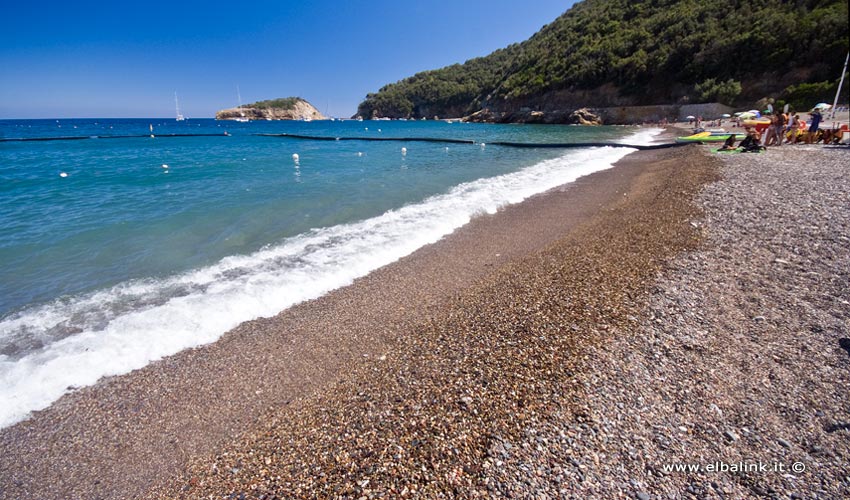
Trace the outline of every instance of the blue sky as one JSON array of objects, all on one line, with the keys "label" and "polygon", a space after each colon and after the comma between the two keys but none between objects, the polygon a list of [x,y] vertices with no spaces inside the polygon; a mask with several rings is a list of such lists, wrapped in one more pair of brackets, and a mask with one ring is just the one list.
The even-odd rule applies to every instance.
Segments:
[{"label": "blue sky", "polygon": [[174,115],[174,91],[178,93],[182,113],[191,118],[213,117],[216,110],[237,105],[237,84],[245,103],[277,97],[301,96],[332,116],[350,117],[366,94],[414,73],[460,62],[525,39],[569,8],[575,2],[566,0],[419,0],[347,0],[224,2],[219,0],[183,2],[92,2],[83,0],[75,2],[7,2],[0,17],[0,118],[135,117],[166,117]]}]

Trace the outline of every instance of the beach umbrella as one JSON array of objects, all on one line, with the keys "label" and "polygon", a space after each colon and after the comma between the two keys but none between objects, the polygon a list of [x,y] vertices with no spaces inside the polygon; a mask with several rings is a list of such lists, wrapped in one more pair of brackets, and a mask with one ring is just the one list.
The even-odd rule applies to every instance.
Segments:
[{"label": "beach umbrella", "polygon": [[747,119],[754,118],[758,115],[749,111],[748,112],[744,112],[739,114],[738,117],[742,119]]},{"label": "beach umbrella", "polygon": [[729,114],[722,114],[721,117],[724,118],[731,118],[731,115]]},{"label": "beach umbrella", "polygon": [[735,112],[734,115],[735,117],[739,117],[744,113],[742,112]]},{"label": "beach umbrella", "polygon": [[818,103],[812,108],[814,109],[827,110],[831,108],[832,106],[826,103]]},{"label": "beach umbrella", "polygon": [[690,115],[689,115],[684,118],[687,120],[694,120],[695,118],[694,116]]}]

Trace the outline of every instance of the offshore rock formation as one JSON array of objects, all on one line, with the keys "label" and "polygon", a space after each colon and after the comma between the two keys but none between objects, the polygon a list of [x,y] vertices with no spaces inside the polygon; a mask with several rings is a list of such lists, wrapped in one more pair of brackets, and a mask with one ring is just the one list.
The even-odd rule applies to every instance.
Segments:
[{"label": "offshore rock formation", "polygon": [[602,122],[601,118],[586,108],[582,108],[572,112],[569,117],[569,123],[583,125],[601,125]]},{"label": "offshore rock formation", "polygon": [[243,106],[226,109],[216,112],[215,118],[219,120],[235,120],[243,117],[252,120],[302,120],[306,121],[327,119],[326,117],[307,101],[299,97],[291,97],[272,100],[261,101]]}]

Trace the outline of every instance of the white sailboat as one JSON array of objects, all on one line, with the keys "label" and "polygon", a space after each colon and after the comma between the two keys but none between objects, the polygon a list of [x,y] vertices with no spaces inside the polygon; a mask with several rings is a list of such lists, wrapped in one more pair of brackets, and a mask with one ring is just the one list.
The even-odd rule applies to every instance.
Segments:
[{"label": "white sailboat", "polygon": [[176,91],[175,91],[174,95],[175,99],[176,117],[176,121],[183,121],[186,119],[180,112],[179,108],[179,104]]},{"label": "white sailboat", "polygon": [[235,121],[240,122],[248,122],[249,120],[245,115],[242,109],[241,94],[238,85],[237,86],[238,108],[239,109],[240,117],[234,118]]}]

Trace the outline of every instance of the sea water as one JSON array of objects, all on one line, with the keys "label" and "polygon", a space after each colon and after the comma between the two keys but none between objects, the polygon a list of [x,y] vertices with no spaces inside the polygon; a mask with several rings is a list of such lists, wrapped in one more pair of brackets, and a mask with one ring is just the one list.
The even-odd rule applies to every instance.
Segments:
[{"label": "sea water", "polygon": [[[0,120],[0,138],[88,137],[82,140],[0,142],[0,428],[22,420],[32,411],[44,408],[70,390],[93,384],[101,377],[126,373],[178,351],[210,343],[241,322],[274,314],[294,304],[318,297],[443,237],[476,217],[610,166],[632,148],[518,149],[486,144],[495,141],[548,143],[614,141],[648,144],[654,131],[606,127],[537,126],[394,121],[226,122],[212,120],[116,119],[66,119],[62,120]],[[425,137],[473,140],[475,144],[416,142],[319,141],[263,136],[255,134],[297,134],[336,137]],[[168,134],[207,134],[173,138]]]}]

